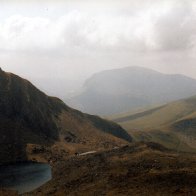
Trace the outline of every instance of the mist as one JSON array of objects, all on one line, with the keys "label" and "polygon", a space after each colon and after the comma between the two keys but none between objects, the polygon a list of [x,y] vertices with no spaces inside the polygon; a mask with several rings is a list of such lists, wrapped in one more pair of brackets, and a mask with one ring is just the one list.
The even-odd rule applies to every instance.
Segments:
[{"label": "mist", "polygon": [[196,50],[196,1],[172,0],[160,1],[150,0],[146,1],[142,0],[136,1],[127,0],[123,1],[90,1],[86,0],[78,1],[27,1],[8,1],[0,1],[0,66],[6,71],[15,73],[28,79],[47,93],[64,99],[72,95],[81,88],[85,80],[95,73],[104,70],[113,69],[131,66],[139,66],[156,70],[163,73],[176,74],[183,74],[192,78],[196,78],[195,54]]}]

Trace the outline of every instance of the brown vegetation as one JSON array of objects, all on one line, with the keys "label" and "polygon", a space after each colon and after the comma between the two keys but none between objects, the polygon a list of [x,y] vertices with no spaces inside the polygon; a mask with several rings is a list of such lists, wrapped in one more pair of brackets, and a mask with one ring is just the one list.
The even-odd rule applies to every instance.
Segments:
[{"label": "brown vegetation", "polygon": [[56,162],[53,166],[53,179],[43,186],[33,192],[25,195],[90,195],[146,195],[193,195],[196,191],[196,156],[184,153],[176,153],[175,151],[171,151],[156,143],[139,143],[113,149],[113,150],[97,152],[97,153],[84,156],[73,156],[69,157],[64,160]]}]

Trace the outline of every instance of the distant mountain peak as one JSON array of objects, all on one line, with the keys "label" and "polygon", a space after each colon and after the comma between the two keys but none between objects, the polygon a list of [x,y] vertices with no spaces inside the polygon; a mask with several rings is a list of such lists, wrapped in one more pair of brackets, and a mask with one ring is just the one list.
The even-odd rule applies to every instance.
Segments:
[{"label": "distant mountain peak", "polygon": [[102,115],[108,115],[126,112],[144,107],[148,107],[154,105],[167,103],[173,101],[180,99],[189,97],[194,95],[196,91],[196,80],[192,78],[183,75],[177,74],[164,74],[154,70],[142,67],[128,67],[110,70],[103,71],[95,74],[91,77],[87,79],[84,85],[84,91],[80,94],[74,97],[68,102],[71,106],[88,113]]}]

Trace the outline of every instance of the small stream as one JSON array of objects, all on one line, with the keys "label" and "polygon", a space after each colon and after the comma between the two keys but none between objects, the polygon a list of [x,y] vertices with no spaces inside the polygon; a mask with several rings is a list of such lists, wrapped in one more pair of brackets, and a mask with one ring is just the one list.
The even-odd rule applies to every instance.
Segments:
[{"label": "small stream", "polygon": [[6,188],[8,189],[17,190],[19,194],[26,193],[24,192],[29,192],[39,187],[44,184],[52,178],[51,169],[50,165],[49,164],[41,163],[28,162],[26,163],[18,163],[10,165],[4,166],[0,166],[0,187]]}]

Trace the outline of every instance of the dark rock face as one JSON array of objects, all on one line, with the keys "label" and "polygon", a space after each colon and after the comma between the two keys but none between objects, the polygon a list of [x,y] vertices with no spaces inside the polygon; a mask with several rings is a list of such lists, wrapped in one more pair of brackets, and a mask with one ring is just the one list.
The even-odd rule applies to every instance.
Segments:
[{"label": "dark rock face", "polygon": [[[13,74],[4,72],[0,69],[0,135],[1,133],[0,142],[0,162],[18,161],[26,159],[26,145],[29,144],[50,145],[59,139],[59,135],[63,133],[66,142],[71,142],[76,143],[79,141],[78,136],[79,129],[84,132],[86,128],[91,128],[91,139],[93,136],[93,132],[104,132],[131,142],[131,137],[126,132],[126,131],[116,124],[102,119],[98,117],[88,115],[72,109],[65,104],[58,98],[50,97],[46,95],[34,86],[28,81]],[[66,130],[73,130],[74,134],[71,132],[66,136]],[[62,119],[61,114],[65,115]],[[69,120],[65,118],[71,118]]]},{"label": "dark rock face", "polygon": [[100,118],[100,117],[91,115],[88,116],[89,118],[92,122],[94,126],[102,130],[107,133],[113,134],[114,136],[122,138],[130,142],[132,141],[132,140],[131,136],[118,125],[115,123],[111,121],[105,121],[107,120],[103,121],[104,120]]},{"label": "dark rock face", "polygon": [[0,139],[0,145],[1,151],[0,160],[7,161],[13,160],[18,161],[26,159],[26,154],[25,150],[26,146],[26,143],[33,142],[39,143],[45,140],[54,140],[58,139],[58,127],[55,121],[55,116],[60,112],[60,108],[54,106],[61,101],[49,97],[37,89],[29,82],[13,74],[6,73],[1,70],[0,73],[0,132],[2,137]]},{"label": "dark rock face", "polygon": [[56,100],[47,96],[43,93],[37,89],[28,81],[24,80],[17,76],[12,74],[7,74],[1,71],[0,80],[0,114],[1,118],[6,118],[18,123],[28,128],[33,130],[38,134],[43,134],[47,137],[54,138],[52,139],[57,139],[58,135],[58,128],[54,120],[55,116],[60,112],[60,109],[55,107]]}]

